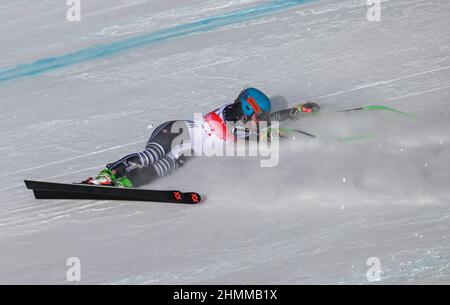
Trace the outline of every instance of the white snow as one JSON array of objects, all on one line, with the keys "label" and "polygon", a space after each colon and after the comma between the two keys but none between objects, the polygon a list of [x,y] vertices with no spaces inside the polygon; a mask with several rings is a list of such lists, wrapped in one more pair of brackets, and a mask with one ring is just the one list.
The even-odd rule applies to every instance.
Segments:
[{"label": "white snow", "polygon": [[[382,284],[429,283],[450,283],[450,243],[448,235],[450,220],[450,119],[450,2],[446,0],[398,0],[382,1],[382,22],[368,22],[366,0],[316,0],[246,20],[142,46],[27,77],[0,82],[0,283],[66,283],[67,259],[75,256],[81,259],[81,283],[182,284],[367,284],[368,258],[376,257],[381,261]],[[207,197],[206,203],[196,206],[180,206],[157,203],[93,201],[36,201],[23,184],[23,178],[73,182],[94,175],[103,165],[142,148],[154,126],[171,119],[192,119],[194,112],[206,112],[233,99],[244,85],[255,85],[274,97],[275,107],[282,107],[283,97],[291,103],[313,100],[322,104],[320,115],[306,116],[290,125],[318,135],[316,140],[296,134],[294,139],[281,144],[281,160],[276,168],[261,168],[257,159],[229,158],[201,158],[191,161],[171,176],[146,187],[199,191]],[[55,0],[39,1],[19,0],[0,4],[0,76],[8,68],[102,44],[107,44],[272,2],[243,0],[189,1],[146,0],[82,1],[82,22],[67,23],[65,1]],[[417,120],[381,111],[337,114],[336,110],[363,105],[384,105],[417,115]],[[345,142],[336,139],[364,135],[374,136],[364,140]]]}]

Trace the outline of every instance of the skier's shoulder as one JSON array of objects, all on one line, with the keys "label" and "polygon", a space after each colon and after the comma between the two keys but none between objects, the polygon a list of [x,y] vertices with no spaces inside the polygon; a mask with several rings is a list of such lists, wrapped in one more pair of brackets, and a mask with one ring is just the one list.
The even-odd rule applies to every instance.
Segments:
[{"label": "skier's shoulder", "polygon": [[235,108],[235,104],[233,103],[228,103],[224,104],[216,110],[221,113],[228,112],[234,108]]},{"label": "skier's shoulder", "polygon": [[223,105],[215,109],[204,115],[205,119],[207,117],[215,116],[213,117],[218,117],[223,120],[227,120],[227,118],[230,118],[234,115],[232,115],[234,112],[234,108],[235,108],[233,103],[226,103],[228,104],[223,104]]}]

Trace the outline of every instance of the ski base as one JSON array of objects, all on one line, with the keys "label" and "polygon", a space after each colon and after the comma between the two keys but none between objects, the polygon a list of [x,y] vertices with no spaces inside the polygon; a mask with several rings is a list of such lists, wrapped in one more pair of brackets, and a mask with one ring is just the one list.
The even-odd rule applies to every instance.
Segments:
[{"label": "ski base", "polygon": [[36,181],[24,180],[25,184],[28,189],[32,190],[36,199],[65,199],[70,200],[74,199],[97,200],[111,200],[134,201],[148,201],[187,204],[197,204],[203,202],[200,194],[193,192],[182,192],[175,190],[168,190],[130,189],[107,186],[102,186],[82,184],[54,183],[55,182]]}]

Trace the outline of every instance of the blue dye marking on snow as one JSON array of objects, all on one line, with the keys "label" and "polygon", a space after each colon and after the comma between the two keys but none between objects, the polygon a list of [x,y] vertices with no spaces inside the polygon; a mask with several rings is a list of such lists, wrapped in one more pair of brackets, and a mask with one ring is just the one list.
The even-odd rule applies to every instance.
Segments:
[{"label": "blue dye marking on snow", "polygon": [[9,68],[0,69],[0,82],[8,81],[25,77],[38,75],[45,72],[99,58],[110,56],[131,49],[164,41],[175,38],[186,36],[190,34],[209,31],[221,27],[242,22],[275,13],[307,2],[309,0],[278,0],[251,7],[222,15],[215,16],[201,20],[181,25],[126,39],[108,44],[90,47],[71,53],[63,55],[41,59],[30,63],[22,64]]}]

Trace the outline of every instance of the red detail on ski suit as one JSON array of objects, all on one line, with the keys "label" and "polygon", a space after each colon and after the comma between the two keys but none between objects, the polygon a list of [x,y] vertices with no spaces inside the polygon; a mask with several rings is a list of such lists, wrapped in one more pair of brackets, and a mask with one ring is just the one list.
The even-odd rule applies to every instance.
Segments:
[{"label": "red detail on ski suit", "polygon": [[204,121],[208,124],[211,131],[221,140],[225,141],[230,140],[234,141],[234,137],[230,132],[227,127],[225,121],[214,111],[209,113],[204,116]]}]

